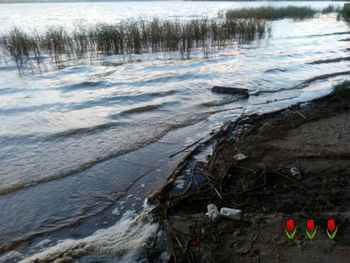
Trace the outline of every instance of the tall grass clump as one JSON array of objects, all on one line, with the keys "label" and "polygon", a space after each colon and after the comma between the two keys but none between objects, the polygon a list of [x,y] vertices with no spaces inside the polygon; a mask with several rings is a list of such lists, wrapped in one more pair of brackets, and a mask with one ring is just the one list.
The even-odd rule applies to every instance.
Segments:
[{"label": "tall grass clump", "polygon": [[98,25],[87,28],[77,28],[72,31],[68,31],[62,27],[52,27],[43,32],[29,34],[17,28],[0,37],[0,47],[3,51],[11,56],[18,66],[32,65],[33,61],[39,64],[42,60],[42,55],[49,56],[54,63],[58,64],[66,60],[75,60],[87,57],[95,57],[101,55],[114,55],[137,54],[159,52],[171,53],[176,52],[180,53],[182,57],[189,57],[192,49],[200,49],[206,52],[210,48],[223,46],[239,42],[248,42],[258,38],[262,38],[268,26],[265,22],[249,18],[251,19],[220,19],[212,20],[206,19],[183,22],[177,21],[171,21],[155,19],[151,21],[125,21],[115,25]]},{"label": "tall grass clump", "polygon": [[333,5],[328,5],[328,6],[322,9],[321,12],[323,14],[335,13],[339,13],[342,9],[341,7],[337,7]]},{"label": "tall grass clump", "polygon": [[344,92],[350,88],[350,80],[346,80],[344,81],[340,83],[339,83],[333,87],[333,93],[339,95],[343,94]]},{"label": "tall grass clump", "polygon": [[292,6],[282,7],[262,6],[264,7],[250,8],[245,8],[234,10],[230,10],[226,12],[226,18],[229,19],[250,18],[259,19],[273,20],[286,18],[299,19],[313,18],[319,11],[306,6],[302,7]]},{"label": "tall grass clump", "polygon": [[6,36],[1,37],[0,42],[1,48],[7,52],[10,55],[17,65],[19,67],[32,62],[33,57],[37,63],[40,63],[41,53],[40,43],[38,34],[35,32],[31,35],[24,32],[17,28],[12,29]]},{"label": "tall grass clump", "polygon": [[342,10],[344,9],[340,10],[339,9],[337,19],[339,20],[343,20],[349,22],[350,20],[350,12],[346,10]]}]

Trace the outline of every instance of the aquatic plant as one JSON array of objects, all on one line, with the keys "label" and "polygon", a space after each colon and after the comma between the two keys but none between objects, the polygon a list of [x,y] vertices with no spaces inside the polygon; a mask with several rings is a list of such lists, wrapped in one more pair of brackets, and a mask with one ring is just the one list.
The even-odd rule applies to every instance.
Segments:
[{"label": "aquatic plant", "polygon": [[0,37],[0,47],[2,51],[10,55],[19,67],[28,65],[34,66],[33,61],[39,64],[43,61],[42,54],[49,56],[54,63],[59,64],[66,60],[74,60],[86,57],[95,57],[101,55],[118,55],[160,52],[172,53],[179,52],[183,58],[189,58],[192,50],[201,48],[206,55],[208,48],[219,47],[235,43],[245,43],[264,36],[267,26],[266,22],[253,19],[202,19],[183,22],[154,19],[150,21],[124,21],[115,25],[102,24],[86,28],[81,27],[70,31],[62,27],[51,27],[40,33],[36,32],[29,34],[17,28]]},{"label": "aquatic plant", "polygon": [[342,9],[341,7],[337,7],[333,5],[330,5],[326,7],[321,10],[321,13],[324,14],[335,13],[339,13]]},{"label": "aquatic plant", "polygon": [[346,80],[337,84],[333,87],[333,92],[334,94],[338,94],[340,95],[350,88],[350,80]]},{"label": "aquatic plant", "polygon": [[299,19],[303,19],[310,18],[314,17],[319,11],[310,7],[305,6],[301,7],[293,6],[282,7],[262,6],[264,7],[250,8],[245,8],[233,10],[226,11],[226,19],[250,18],[259,19],[273,20],[285,18]]},{"label": "aquatic plant", "polygon": [[348,21],[349,23],[350,19],[350,12],[346,10],[339,10],[338,12],[337,19],[340,20]]}]

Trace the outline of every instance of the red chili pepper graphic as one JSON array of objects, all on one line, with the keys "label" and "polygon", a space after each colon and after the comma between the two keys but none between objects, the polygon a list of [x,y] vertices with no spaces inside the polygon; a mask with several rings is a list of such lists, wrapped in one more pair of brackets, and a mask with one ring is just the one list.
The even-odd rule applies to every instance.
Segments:
[{"label": "red chili pepper graphic", "polygon": [[297,229],[297,228],[294,223],[294,220],[292,219],[288,219],[285,224],[285,230],[286,234],[289,239],[293,239],[296,233]]},{"label": "red chili pepper graphic", "polygon": [[327,231],[327,236],[332,240],[334,239],[337,233],[338,227],[340,225],[336,226],[335,223],[334,219],[329,219],[327,222],[327,226],[326,233]]},{"label": "red chili pepper graphic", "polygon": [[306,233],[309,239],[312,240],[315,236],[317,232],[317,225],[315,229],[315,223],[313,219],[308,219],[307,222],[307,226],[306,224],[307,230],[306,228]]}]

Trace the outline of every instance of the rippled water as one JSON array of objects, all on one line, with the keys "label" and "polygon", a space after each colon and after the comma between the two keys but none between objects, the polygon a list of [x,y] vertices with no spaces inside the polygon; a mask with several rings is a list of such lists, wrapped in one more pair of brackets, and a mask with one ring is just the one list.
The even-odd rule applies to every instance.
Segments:
[{"label": "rippled water", "polygon": [[[58,178],[71,178],[89,169],[113,173],[115,184],[114,195],[126,188],[129,172],[125,178],[118,174],[118,167],[105,162],[121,155],[135,151],[157,141],[167,134],[179,128],[199,123],[198,132],[209,132],[212,127],[241,113],[263,112],[287,106],[294,102],[306,100],[328,93],[334,83],[350,77],[349,41],[340,41],[350,37],[350,28],[346,23],[336,20],[334,14],[304,21],[280,20],[271,23],[271,34],[264,39],[248,45],[229,47],[214,53],[207,60],[199,56],[189,60],[167,59],[161,54],[132,56],[131,61],[117,56],[101,57],[91,62],[80,62],[61,69],[52,69],[41,74],[20,76],[15,65],[3,57],[0,64],[0,182],[1,202],[6,209],[1,211],[0,238],[3,242],[19,238],[27,232],[51,229],[53,208],[34,211],[36,197],[31,199],[32,194],[22,194],[23,205],[32,205],[29,213],[32,222],[39,220],[36,226],[28,226],[16,233],[18,226],[4,222],[15,218],[22,210],[11,209],[21,194],[20,190],[35,185],[45,188],[47,183],[59,185]],[[214,16],[221,10],[237,7],[263,5],[263,2],[240,3],[236,2],[119,2],[115,3],[99,3],[0,5],[0,20],[6,22],[0,24],[0,31],[6,31],[12,25],[22,25],[26,28],[41,28],[50,24],[62,24],[70,26],[100,22],[112,23],[121,19],[139,17],[151,18],[157,15],[161,17],[192,18],[199,15]],[[211,93],[211,88],[216,85],[251,88],[251,96],[246,102],[233,97]],[[79,201],[81,211],[69,214],[74,208],[74,202],[66,202],[65,219],[55,221],[67,223],[68,217],[78,217],[87,211],[84,207],[93,203],[88,196]],[[328,6],[329,2],[298,2],[298,5]],[[110,196],[113,190],[101,186],[99,190]],[[77,179],[82,184],[90,176]],[[277,2],[272,5],[286,5],[291,3]],[[62,184],[63,193],[65,187],[71,183]],[[44,191],[50,197],[51,189]],[[73,190],[69,188],[64,196]],[[129,183],[135,179],[131,175]],[[56,198],[62,198],[56,192]],[[94,206],[93,211],[100,211]]]}]

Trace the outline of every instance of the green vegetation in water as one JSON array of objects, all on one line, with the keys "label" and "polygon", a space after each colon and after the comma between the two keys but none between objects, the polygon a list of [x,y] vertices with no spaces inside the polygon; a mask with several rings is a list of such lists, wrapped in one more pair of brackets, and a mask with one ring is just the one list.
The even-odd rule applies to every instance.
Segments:
[{"label": "green vegetation in water", "polygon": [[262,6],[264,7],[252,8],[245,8],[234,10],[227,11],[226,18],[230,19],[239,18],[249,18],[262,19],[273,20],[285,18],[302,19],[311,18],[315,16],[318,12],[318,10],[313,9],[310,7],[302,7],[292,6],[282,7]]},{"label": "green vegetation in water", "polygon": [[330,5],[326,7],[321,10],[321,13],[324,14],[334,13],[338,13],[342,11],[342,8],[341,7],[337,7],[333,5]]},{"label": "green vegetation in water", "polygon": [[349,22],[350,20],[350,13],[349,11],[341,10],[337,12],[339,13],[338,14],[337,19],[339,20],[343,20]]},{"label": "green vegetation in water", "polygon": [[336,94],[340,95],[350,88],[350,80],[346,80],[338,84],[333,87],[333,93]]},{"label": "green vegetation in water", "polygon": [[209,48],[225,46],[236,42],[245,43],[264,36],[267,26],[266,22],[253,19],[237,19],[193,20],[185,22],[175,21],[163,21],[156,19],[150,21],[125,21],[115,25],[98,25],[87,28],[78,28],[69,33],[64,27],[52,27],[41,33],[36,32],[29,34],[17,28],[13,29],[8,33],[0,37],[0,47],[2,51],[10,55],[19,67],[30,65],[32,68],[43,61],[43,55],[49,55],[56,64],[68,60],[75,60],[87,57],[95,57],[99,55],[118,55],[160,52],[179,52],[183,58],[189,58],[192,49],[201,49],[206,53]]},{"label": "green vegetation in water", "polygon": [[32,69],[41,64],[47,54],[57,64],[67,61],[96,57],[100,55],[126,55],[147,53],[164,52],[168,54],[178,53],[184,58],[189,58],[193,50],[202,49],[206,57],[210,48],[222,47],[236,43],[246,43],[263,37],[267,30],[268,26],[265,20],[272,20],[285,18],[300,19],[312,18],[317,15],[337,12],[340,19],[349,19],[349,14],[337,7],[331,5],[321,10],[304,7],[289,6],[285,7],[271,7],[245,8],[234,10],[230,10],[216,19],[201,19],[182,22],[155,19],[151,21],[124,21],[115,25],[98,25],[87,28],[80,28],[70,31],[62,27],[52,27],[41,33],[36,32],[28,33],[16,28],[4,35],[0,36],[0,51],[11,56],[19,68],[30,65]]},{"label": "green vegetation in water", "polygon": [[342,11],[342,8],[333,5],[329,5],[321,10],[316,9],[306,6],[302,6],[300,7],[296,6],[278,7],[266,6],[254,8],[245,8],[234,10],[230,10],[226,12],[226,18],[228,19],[251,18],[258,19],[275,20],[279,19],[288,18],[299,20],[315,17],[314,16],[321,14],[338,13]]}]

